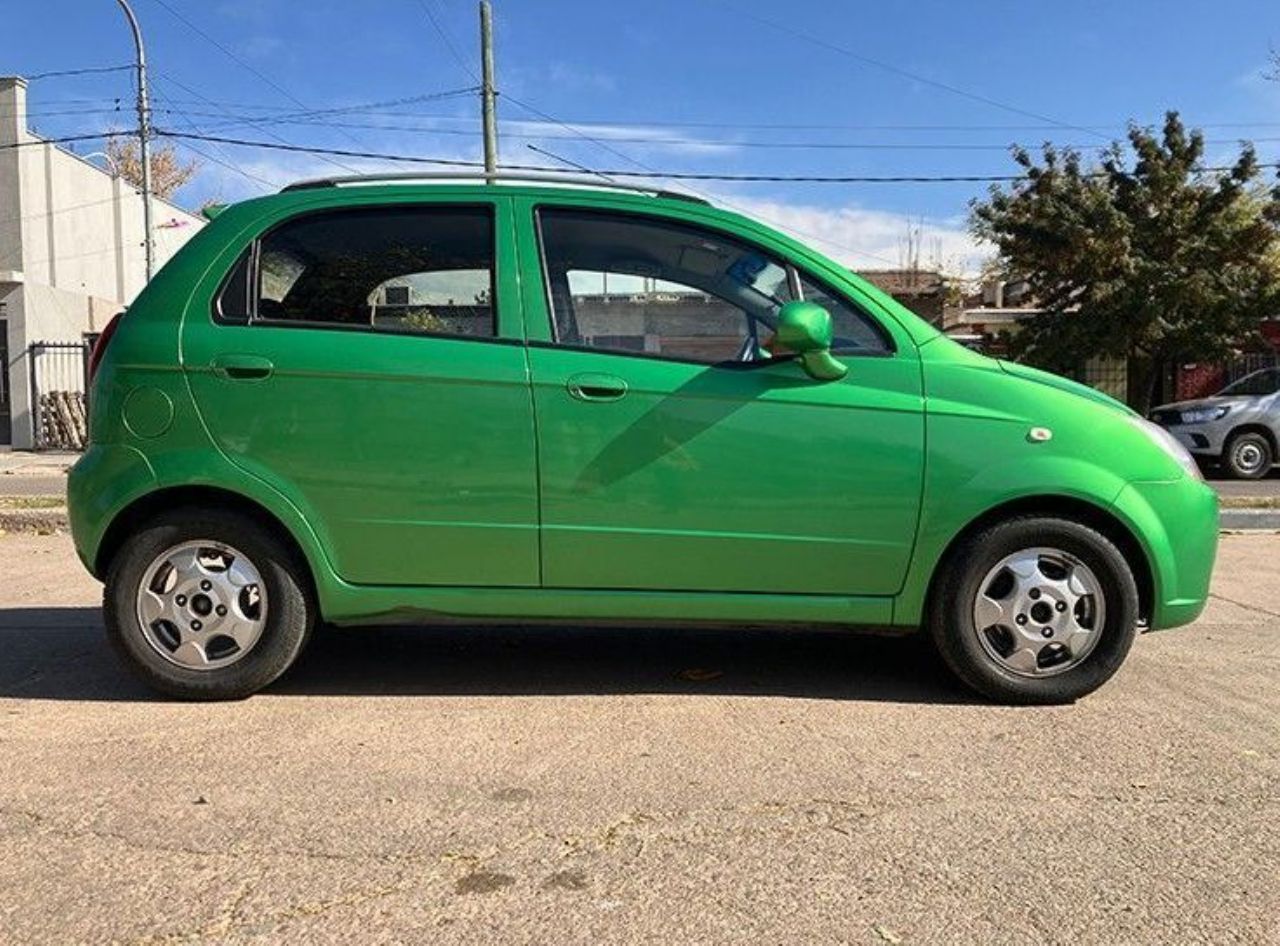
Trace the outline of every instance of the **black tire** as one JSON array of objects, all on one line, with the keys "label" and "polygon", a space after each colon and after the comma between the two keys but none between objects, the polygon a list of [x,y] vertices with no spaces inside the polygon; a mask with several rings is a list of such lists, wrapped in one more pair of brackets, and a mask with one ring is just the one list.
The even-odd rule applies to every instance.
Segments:
[{"label": "black tire", "polygon": [[[309,638],[316,618],[305,565],[273,535],[254,520],[239,513],[199,508],[177,509],[152,519],[126,540],[111,564],[105,580],[103,609],[107,633],[112,646],[130,670],[155,689],[181,699],[210,701],[243,699],[278,679],[296,660]],[[195,670],[180,667],[161,656],[145,637],[135,607],[137,591],[147,569],[159,554],[184,542],[204,540],[223,543],[241,551],[258,568],[269,604],[262,632],[256,643],[238,661],[217,669]]]},{"label": "black tire", "polygon": [[[964,539],[949,555],[941,567],[930,598],[928,628],[940,654],[956,676],[970,688],[997,702],[1022,705],[1068,703],[1087,695],[1105,683],[1122,664],[1136,636],[1139,608],[1137,587],[1129,564],[1111,541],[1093,529],[1072,520],[1029,516],[1007,520]],[[1024,549],[1051,547],[1074,557],[1090,569],[1101,584],[1107,612],[1099,641],[1080,663],[1056,675],[1033,677],[1014,673],[990,656],[981,644],[972,609],[983,578],[1007,556]]]},{"label": "black tire", "polygon": [[1260,479],[1268,474],[1274,462],[1274,454],[1270,441],[1262,433],[1249,431],[1236,434],[1229,439],[1223,454],[1223,465],[1234,478],[1253,480]]}]

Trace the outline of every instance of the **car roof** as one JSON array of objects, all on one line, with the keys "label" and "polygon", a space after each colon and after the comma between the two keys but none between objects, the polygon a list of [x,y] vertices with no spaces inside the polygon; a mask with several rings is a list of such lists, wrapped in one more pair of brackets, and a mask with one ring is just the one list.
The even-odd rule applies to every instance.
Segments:
[{"label": "car roof", "polygon": [[711,202],[697,195],[667,189],[651,185],[620,182],[604,176],[596,177],[539,172],[510,173],[505,171],[490,175],[474,172],[405,172],[330,176],[304,180],[287,185],[280,193],[341,187],[387,184],[446,184],[486,188],[496,184],[504,185],[511,184],[571,190],[623,191],[707,205]]}]

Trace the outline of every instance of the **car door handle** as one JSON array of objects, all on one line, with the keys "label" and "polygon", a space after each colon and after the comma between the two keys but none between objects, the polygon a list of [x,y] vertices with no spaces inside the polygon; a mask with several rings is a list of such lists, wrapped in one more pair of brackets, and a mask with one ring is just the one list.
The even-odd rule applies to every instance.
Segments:
[{"label": "car door handle", "polygon": [[565,384],[570,396],[580,400],[592,402],[602,402],[615,401],[626,395],[628,388],[627,383],[620,378],[608,374],[587,373],[571,376]]},{"label": "car door handle", "polygon": [[227,354],[216,356],[210,365],[215,373],[232,380],[258,380],[268,378],[275,368],[270,360],[261,356],[241,354]]}]

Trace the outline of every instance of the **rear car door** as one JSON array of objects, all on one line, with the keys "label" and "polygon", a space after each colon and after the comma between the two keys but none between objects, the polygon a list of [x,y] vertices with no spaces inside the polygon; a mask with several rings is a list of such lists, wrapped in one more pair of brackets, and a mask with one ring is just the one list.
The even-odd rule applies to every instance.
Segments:
[{"label": "rear car door", "polygon": [[198,408],[215,442],[232,462],[271,483],[299,505],[320,533],[338,576],[355,584],[529,586],[538,584],[537,494],[532,412],[517,291],[508,199],[450,201],[444,197],[434,202],[376,203],[313,210],[264,221],[255,240],[247,238],[215,301],[214,311],[188,311],[183,327],[183,362]]},{"label": "rear car door", "polygon": [[[897,345],[867,313],[773,251],[697,222],[547,202],[520,215],[522,253],[541,251],[546,291],[526,280],[525,301],[531,335],[530,349],[540,461],[544,584],[550,587],[889,596],[899,589],[909,560],[918,512],[925,443],[919,360],[913,345]],[[790,358],[771,358],[765,350],[779,305],[804,294],[830,310],[850,372],[842,382],[815,382]]]}]

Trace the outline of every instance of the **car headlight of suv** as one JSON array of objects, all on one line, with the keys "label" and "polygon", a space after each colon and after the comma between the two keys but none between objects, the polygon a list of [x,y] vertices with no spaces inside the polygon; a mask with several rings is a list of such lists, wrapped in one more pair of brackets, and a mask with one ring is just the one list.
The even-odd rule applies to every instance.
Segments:
[{"label": "car headlight of suv", "polygon": [[1203,481],[1203,475],[1197,463],[1187,449],[1171,434],[1163,427],[1139,417],[1135,417],[1131,420],[1139,429],[1143,431],[1152,442],[1180,465],[1188,474]]},{"label": "car headlight of suv", "polygon": [[1216,406],[1195,409],[1181,412],[1181,420],[1183,424],[1195,424],[1212,422],[1223,418],[1230,410],[1230,406]]}]

